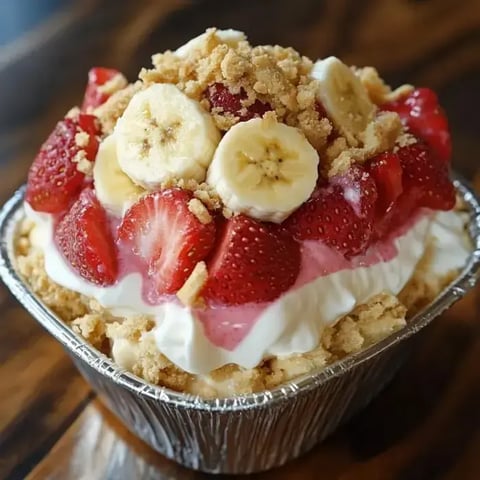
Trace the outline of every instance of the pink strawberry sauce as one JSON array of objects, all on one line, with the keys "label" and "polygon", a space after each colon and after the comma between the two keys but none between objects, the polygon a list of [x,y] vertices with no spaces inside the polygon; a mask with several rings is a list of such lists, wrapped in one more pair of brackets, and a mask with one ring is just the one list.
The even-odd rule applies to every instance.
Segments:
[{"label": "pink strawberry sauce", "polygon": [[[414,226],[418,220],[429,212],[425,208],[412,215],[409,221],[391,233],[389,237],[371,246],[365,254],[346,259],[342,254],[321,242],[313,241],[304,241],[301,245],[301,252],[302,256],[300,273],[295,283],[286,294],[316,279],[339,271],[348,269],[352,270],[361,267],[367,267],[394,259],[398,253],[394,242],[396,238],[402,236]],[[271,304],[267,303],[236,305],[231,306],[210,304],[206,309],[193,309],[194,317],[201,322],[206,336],[212,344],[230,351],[234,350],[248,334],[260,315]],[[142,277],[142,297],[146,305],[159,305],[166,302],[180,303],[175,295],[161,295],[155,294],[155,288],[141,259],[129,250],[119,246],[118,254],[119,262],[119,271],[118,282],[131,273],[140,273]],[[110,218],[110,223],[114,236],[119,223],[119,219]]]},{"label": "pink strawberry sauce", "polygon": [[[312,241],[304,241],[301,246],[302,258],[300,273],[295,283],[286,294],[316,279],[343,270],[371,266],[381,262],[386,262],[395,258],[398,253],[394,242],[396,238],[404,235],[426,212],[419,212],[387,238],[371,246],[365,254],[348,259],[336,250],[320,242]],[[195,309],[195,316],[203,325],[205,335],[212,344],[230,351],[234,350],[248,334],[260,315],[271,304],[265,303],[229,306],[219,305],[211,305],[206,309]]]}]

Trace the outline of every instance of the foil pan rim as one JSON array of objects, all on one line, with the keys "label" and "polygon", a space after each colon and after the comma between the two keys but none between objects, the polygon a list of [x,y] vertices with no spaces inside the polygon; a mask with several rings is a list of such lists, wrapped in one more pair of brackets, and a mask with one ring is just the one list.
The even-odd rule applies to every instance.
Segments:
[{"label": "foil pan rim", "polygon": [[256,408],[305,393],[367,361],[415,334],[462,297],[474,286],[480,276],[480,201],[466,181],[454,173],[454,183],[458,194],[464,201],[470,215],[469,232],[473,245],[473,249],[463,270],[454,282],[446,289],[428,306],[410,319],[408,325],[385,339],[359,352],[327,366],[304,375],[271,390],[255,393],[209,400],[189,394],[174,391],[164,387],[153,385],[117,366],[110,358],[96,350],[65,324],[33,293],[17,273],[14,265],[13,240],[17,224],[24,217],[23,204],[25,185],[21,186],[4,205],[0,212],[0,276],[6,285],[18,300],[40,324],[74,355],[104,376],[136,394],[183,408],[206,410],[236,411]]}]

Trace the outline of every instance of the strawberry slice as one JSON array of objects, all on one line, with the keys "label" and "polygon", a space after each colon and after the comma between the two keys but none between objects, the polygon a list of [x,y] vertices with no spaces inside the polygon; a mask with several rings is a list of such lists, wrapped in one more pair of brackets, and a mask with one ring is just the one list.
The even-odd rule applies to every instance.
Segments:
[{"label": "strawberry slice", "polygon": [[206,92],[206,96],[210,103],[212,109],[215,108],[221,109],[225,113],[230,114],[240,118],[240,121],[246,121],[256,117],[261,117],[268,111],[272,110],[271,106],[267,103],[263,103],[257,99],[253,104],[247,107],[243,107],[241,101],[247,99],[247,94],[242,88],[239,93],[235,94],[231,92],[223,83],[216,83],[209,86]]},{"label": "strawberry slice", "polygon": [[355,165],[345,174],[334,177],[327,181],[321,180],[309,200],[304,204],[285,221],[285,226],[298,240],[320,240],[339,251],[348,257],[361,253],[369,246],[372,232],[377,196],[377,189],[372,176],[361,167]]},{"label": "strawberry slice", "polygon": [[174,293],[181,288],[198,262],[204,260],[210,251],[215,241],[215,225],[213,221],[207,224],[202,224],[196,216],[189,210],[188,203],[193,197],[191,192],[177,188],[173,188],[152,193],[143,197],[126,212],[118,230],[118,241],[143,260],[147,273],[154,281],[157,295]]},{"label": "strawberry slice", "polygon": [[103,286],[114,284],[117,278],[117,261],[114,241],[108,226],[106,214],[95,196],[93,190],[86,188],[57,226],[55,230],[55,240],[59,249],[75,271],[82,277],[92,283]]},{"label": "strawberry slice", "polygon": [[399,158],[394,152],[385,152],[374,157],[367,163],[366,168],[375,181],[378,193],[377,208],[377,214],[381,215],[391,208],[395,200],[399,197],[403,190],[402,183],[402,169]]},{"label": "strawberry slice", "polygon": [[[66,118],[59,122],[47,140],[42,146],[29,171],[26,194],[26,200],[34,210],[49,213],[59,213],[66,210],[77,197],[84,186],[85,175],[77,169],[77,165],[74,161],[79,154],[83,154],[90,161],[94,161],[98,148],[98,131],[95,116],[80,114],[75,118]],[[86,133],[88,137],[84,145],[78,146],[75,136],[79,133]]]},{"label": "strawberry slice", "polygon": [[455,204],[455,189],[449,177],[448,165],[431,153],[427,146],[421,143],[418,143],[399,149],[397,153],[403,170],[403,184],[405,192],[418,199],[418,206],[426,207],[439,210],[449,210],[453,208]]},{"label": "strawberry slice", "polygon": [[100,87],[104,85],[118,75],[122,75],[118,70],[101,67],[93,67],[88,74],[88,81],[81,110],[86,112],[103,104],[110,96],[108,93],[102,91]]},{"label": "strawberry slice", "polygon": [[408,95],[399,100],[382,105],[382,109],[397,112],[400,116],[404,124],[409,127],[410,131],[415,135],[424,140],[432,150],[442,161],[446,163],[450,161],[452,150],[451,141],[447,118],[445,114],[439,105],[437,95],[431,89],[425,88],[419,88],[414,90]]},{"label": "strawberry slice", "polygon": [[293,285],[299,273],[301,258],[299,245],[285,229],[280,226],[274,224],[256,221],[244,215],[239,215],[225,221],[220,231],[216,249],[208,264],[209,277],[202,293],[207,300],[232,305],[272,301]]}]

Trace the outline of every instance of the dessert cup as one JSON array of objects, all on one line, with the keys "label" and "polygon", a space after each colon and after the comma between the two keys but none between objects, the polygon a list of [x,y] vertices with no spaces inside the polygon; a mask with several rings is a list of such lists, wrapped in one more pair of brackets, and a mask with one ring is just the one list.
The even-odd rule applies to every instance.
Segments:
[{"label": "dessert cup", "polygon": [[454,281],[438,295],[434,301],[408,321],[407,326],[372,346],[319,370],[310,373],[269,391],[220,399],[209,400],[150,384],[117,366],[111,359],[99,352],[73,331],[36,297],[17,272],[14,253],[14,244],[17,228],[24,217],[24,187],[20,188],[4,206],[0,214],[0,275],[10,290],[37,321],[61,343],[84,377],[101,396],[107,405],[129,429],[153,448],[167,457],[187,467],[211,473],[248,473],[266,470],[283,464],[307,451],[373,398],[393,375],[406,355],[416,334],[473,287],[478,279],[480,268],[480,204],[474,193],[463,181],[455,177],[455,187],[470,217],[468,231],[473,247],[465,266]]}]

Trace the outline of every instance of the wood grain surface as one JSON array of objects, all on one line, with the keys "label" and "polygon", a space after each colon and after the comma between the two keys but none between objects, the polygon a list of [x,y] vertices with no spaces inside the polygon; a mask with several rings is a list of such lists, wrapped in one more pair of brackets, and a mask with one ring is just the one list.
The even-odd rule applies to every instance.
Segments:
[{"label": "wood grain surface", "polygon": [[[435,87],[450,118],[453,135],[455,168],[473,180],[480,156],[480,2],[476,0],[362,0],[245,0],[236,3],[223,0],[135,0],[80,0],[68,3],[32,31],[0,49],[0,200],[5,200],[24,179],[32,156],[57,119],[80,99],[89,65],[102,64],[122,69],[133,79],[139,67],[148,63],[152,53],[177,46],[211,25],[244,29],[253,43],[275,43],[291,45],[313,58],[334,54],[356,65],[374,64],[393,85],[405,82]],[[417,480],[480,480],[480,289],[476,290],[421,334],[420,342],[413,356],[382,394],[343,428],[310,453],[280,469],[252,477],[260,479]],[[0,289],[0,479],[198,479],[210,476],[188,471],[161,457],[136,439],[104,408],[75,370],[65,353],[10,296],[3,285]]]}]

